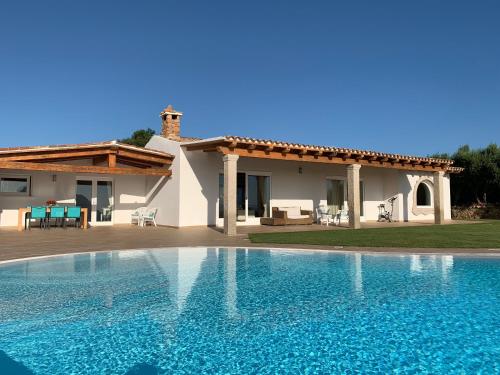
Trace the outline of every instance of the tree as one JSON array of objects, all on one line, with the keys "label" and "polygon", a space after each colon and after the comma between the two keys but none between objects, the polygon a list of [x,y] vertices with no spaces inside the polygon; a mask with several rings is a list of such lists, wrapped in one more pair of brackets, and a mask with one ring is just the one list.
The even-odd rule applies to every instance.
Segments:
[{"label": "tree", "polygon": [[468,205],[478,203],[500,203],[500,148],[495,144],[491,144],[485,148],[473,150],[467,145],[461,147],[452,155],[440,154],[435,157],[447,156],[454,161],[454,166],[463,167],[464,171],[459,174],[451,174],[452,205]]},{"label": "tree", "polygon": [[146,129],[141,129],[134,131],[131,137],[123,139],[120,140],[120,142],[124,143],[141,147],[144,147],[149,141],[155,133],[154,129],[148,128]]}]

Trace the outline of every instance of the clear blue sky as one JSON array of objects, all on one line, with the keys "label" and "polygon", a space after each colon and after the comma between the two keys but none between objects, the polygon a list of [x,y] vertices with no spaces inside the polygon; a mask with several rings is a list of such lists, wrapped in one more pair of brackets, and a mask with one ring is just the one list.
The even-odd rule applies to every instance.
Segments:
[{"label": "clear blue sky", "polygon": [[230,134],[415,154],[452,151],[465,142],[476,147],[500,141],[500,1],[427,1],[195,1],[4,1],[0,15],[0,146],[10,146],[98,141],[127,137],[134,129],[151,127],[158,131],[160,126],[159,111],[170,103],[185,113],[181,129],[184,135],[206,137]]}]

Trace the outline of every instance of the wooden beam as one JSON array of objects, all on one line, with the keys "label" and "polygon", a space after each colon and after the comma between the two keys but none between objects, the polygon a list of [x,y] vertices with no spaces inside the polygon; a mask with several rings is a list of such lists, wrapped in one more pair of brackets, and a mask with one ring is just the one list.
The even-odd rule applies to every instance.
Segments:
[{"label": "wooden beam", "polygon": [[138,152],[127,150],[120,149],[116,152],[118,157],[122,156],[122,157],[134,160],[138,160],[142,161],[151,162],[164,165],[170,165],[172,162],[172,158],[167,156],[163,157],[159,155],[157,156],[153,155],[149,155]]},{"label": "wooden beam", "polygon": [[0,153],[0,160],[7,161],[23,161],[52,160],[50,159],[59,160],[68,160],[80,158],[89,158],[102,155],[106,155],[110,153],[110,149],[99,149],[95,150],[75,151],[68,150],[62,151],[40,151],[19,153],[18,155],[3,156]]},{"label": "wooden beam", "polygon": [[97,165],[106,162],[108,158],[107,155],[102,155],[104,156],[99,156],[92,159],[93,165]]},{"label": "wooden beam", "polygon": [[327,156],[331,161],[333,158],[333,157],[337,156],[337,152],[329,152],[328,151]]},{"label": "wooden beam", "polygon": [[108,167],[111,168],[115,168],[116,166],[116,157],[117,157],[116,153],[111,153],[109,154],[107,159],[108,163]]},{"label": "wooden beam", "polygon": [[351,153],[342,153],[342,156],[341,157],[344,161],[350,158],[351,157]]},{"label": "wooden beam", "polygon": [[203,151],[208,149],[212,149],[217,147],[220,146],[220,143],[217,143],[213,142],[209,144],[202,144],[200,145],[196,144],[192,145],[188,145],[184,146],[187,151]]},{"label": "wooden beam", "polygon": [[119,149],[99,148],[81,151],[69,150],[63,150],[59,151],[53,150],[49,150],[20,153],[16,155],[12,155],[4,156],[0,153],[0,161],[11,161],[44,162],[61,161],[70,160],[92,158],[92,159],[113,154],[123,155],[125,157],[138,160],[155,163],[155,165],[168,165],[172,163],[172,158],[165,156],[165,157],[148,154],[143,153],[139,151]]},{"label": "wooden beam", "polygon": [[357,161],[358,161],[365,158],[365,156],[361,154],[353,154],[352,157]]},{"label": "wooden beam", "polygon": [[[154,167],[152,165],[148,163],[148,164],[138,161],[120,158],[118,158],[117,161],[120,164],[126,165],[139,168],[150,168]],[[156,167],[162,168],[162,166],[158,166]]]},{"label": "wooden beam", "polygon": [[[239,148],[232,150],[226,147],[220,146],[217,151],[224,154],[235,154],[241,157],[246,157],[266,159],[297,161],[302,161],[331,164],[344,164],[342,165],[359,164],[372,167],[408,170],[423,170],[427,171],[432,168],[419,165],[405,164],[405,165],[390,163],[392,162],[383,162],[372,164],[368,159],[360,159],[357,161],[353,158],[345,158],[345,154],[341,157],[323,156],[308,155],[293,153],[289,153],[284,155],[280,152],[267,152],[263,150],[257,150],[251,151]],[[442,170],[446,170],[446,168],[441,168]]]},{"label": "wooden beam", "polygon": [[89,166],[60,164],[44,163],[22,162],[0,161],[0,169],[12,169],[23,170],[42,171],[57,172],[80,173],[112,174],[119,175],[146,175],[167,176],[171,176],[171,170],[164,168],[129,168],[117,167],[113,168],[100,166]]}]

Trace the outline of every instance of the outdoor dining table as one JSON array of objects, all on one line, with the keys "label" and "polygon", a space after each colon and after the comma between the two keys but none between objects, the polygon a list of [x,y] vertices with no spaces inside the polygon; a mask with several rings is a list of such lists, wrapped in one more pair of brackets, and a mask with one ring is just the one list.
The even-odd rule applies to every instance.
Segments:
[{"label": "outdoor dining table", "polygon": [[[27,213],[31,213],[31,207],[23,207],[18,209],[18,225],[17,227],[18,231],[22,231],[24,228],[25,216]],[[82,215],[81,228],[86,229],[88,228],[88,220],[87,222],[88,214],[88,209],[83,207],[82,206],[81,211]],[[50,211],[50,207],[46,207],[47,213],[51,212]]]}]

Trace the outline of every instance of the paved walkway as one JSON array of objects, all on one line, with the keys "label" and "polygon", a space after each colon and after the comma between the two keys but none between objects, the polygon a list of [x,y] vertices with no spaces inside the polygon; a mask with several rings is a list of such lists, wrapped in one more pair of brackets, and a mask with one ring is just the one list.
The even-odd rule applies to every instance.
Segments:
[{"label": "paved walkway", "polygon": [[[29,231],[18,232],[14,229],[0,229],[0,261],[28,257],[79,252],[125,249],[175,247],[211,246],[216,247],[269,247],[321,249],[331,250],[381,252],[418,253],[463,254],[494,254],[493,252],[479,249],[412,249],[370,248],[349,248],[301,245],[281,245],[274,244],[266,246],[265,244],[253,245],[248,239],[247,234],[251,232],[274,231],[329,230],[344,230],[344,228],[319,226],[307,226],[267,227],[238,227],[239,234],[234,237],[228,237],[222,234],[219,229],[204,227],[192,227],[179,229],[163,227],[151,227],[143,228],[127,225],[118,225],[111,227],[97,227],[86,230],[53,228],[49,230],[33,229]],[[391,223],[382,225],[418,225],[413,223]],[[381,224],[369,223],[364,227],[381,226]]]}]

